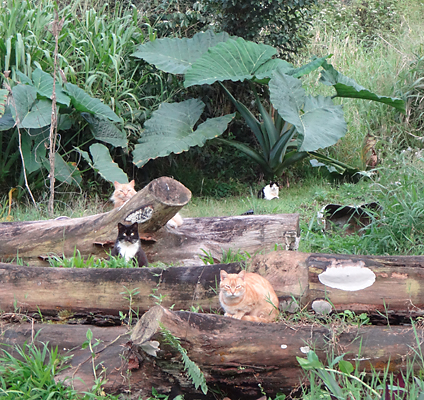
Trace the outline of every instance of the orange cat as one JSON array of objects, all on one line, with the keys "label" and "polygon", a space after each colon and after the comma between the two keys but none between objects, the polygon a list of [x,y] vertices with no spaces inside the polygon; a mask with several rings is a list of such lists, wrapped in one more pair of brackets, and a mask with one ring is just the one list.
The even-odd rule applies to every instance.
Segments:
[{"label": "orange cat", "polygon": [[[114,204],[114,208],[119,208],[127,201],[137,193],[134,188],[135,182],[133,179],[130,183],[126,184],[122,184],[114,181],[115,190],[112,195],[110,199]],[[177,228],[183,224],[183,219],[178,212],[172,219],[167,222],[167,225],[173,228]]]},{"label": "orange cat", "polygon": [[219,298],[221,305],[225,312],[225,315],[233,318],[259,322],[272,322],[278,315],[278,310],[279,300],[269,281],[258,274],[254,273],[250,273],[243,270],[237,274],[230,274],[223,270],[220,270],[220,291]]},{"label": "orange cat", "polygon": [[137,193],[134,188],[135,182],[133,179],[130,183],[126,183],[122,184],[115,181],[114,182],[115,191],[113,193],[110,199],[114,204],[114,208],[116,208],[120,207],[127,201]]}]

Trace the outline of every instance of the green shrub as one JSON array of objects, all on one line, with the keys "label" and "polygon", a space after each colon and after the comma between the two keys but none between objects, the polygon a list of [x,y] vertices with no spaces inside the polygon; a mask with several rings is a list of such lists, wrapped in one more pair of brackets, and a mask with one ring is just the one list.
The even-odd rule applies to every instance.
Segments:
[{"label": "green shrub", "polygon": [[299,49],[307,44],[308,37],[309,23],[314,10],[313,7],[317,2],[316,0],[291,0],[287,1],[277,0],[265,0],[261,1],[255,0],[203,0],[211,12],[215,17],[217,26],[219,31],[225,31],[232,35],[242,37],[245,39],[264,43],[276,47],[284,54],[285,58],[291,58],[298,53]]}]

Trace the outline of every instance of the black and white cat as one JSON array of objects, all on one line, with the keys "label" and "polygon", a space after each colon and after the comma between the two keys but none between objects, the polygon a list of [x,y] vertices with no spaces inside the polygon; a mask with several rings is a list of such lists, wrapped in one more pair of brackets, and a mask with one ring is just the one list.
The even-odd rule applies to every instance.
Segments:
[{"label": "black and white cat", "polygon": [[267,200],[271,200],[275,198],[279,198],[279,185],[276,181],[271,181],[270,183],[261,189],[258,193],[258,198],[262,198]]},{"label": "black and white cat", "polygon": [[147,257],[145,253],[141,247],[141,242],[139,237],[138,228],[138,224],[139,223],[135,222],[131,225],[125,225],[118,222],[118,235],[116,240],[115,245],[111,253],[112,257],[113,256],[121,255],[127,262],[134,258],[138,263],[138,267],[148,266],[148,262]]}]

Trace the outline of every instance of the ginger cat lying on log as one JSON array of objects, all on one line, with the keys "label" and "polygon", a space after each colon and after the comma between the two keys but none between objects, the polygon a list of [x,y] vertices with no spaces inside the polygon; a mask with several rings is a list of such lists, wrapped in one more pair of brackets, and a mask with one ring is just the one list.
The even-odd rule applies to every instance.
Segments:
[{"label": "ginger cat lying on log", "polygon": [[278,310],[279,300],[270,282],[258,274],[254,273],[250,273],[243,270],[237,274],[230,274],[223,270],[220,270],[220,290],[219,297],[220,303],[225,312],[225,315],[233,318],[259,322],[273,322],[279,314]]}]

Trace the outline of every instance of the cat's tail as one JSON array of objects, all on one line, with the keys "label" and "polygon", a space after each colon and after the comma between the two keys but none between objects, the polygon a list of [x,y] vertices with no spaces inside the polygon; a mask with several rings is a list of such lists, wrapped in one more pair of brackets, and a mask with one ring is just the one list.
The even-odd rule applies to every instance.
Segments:
[{"label": "cat's tail", "polygon": [[277,318],[273,315],[267,315],[255,316],[249,315],[245,315],[240,319],[244,320],[256,322],[261,322],[266,323],[275,322],[273,321]]}]

